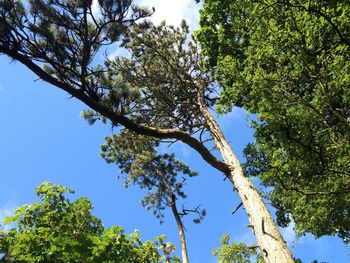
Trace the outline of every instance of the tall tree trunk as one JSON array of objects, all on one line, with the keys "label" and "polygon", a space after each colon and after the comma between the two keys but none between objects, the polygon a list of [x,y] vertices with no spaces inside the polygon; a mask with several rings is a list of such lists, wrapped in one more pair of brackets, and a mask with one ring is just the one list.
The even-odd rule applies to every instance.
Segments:
[{"label": "tall tree trunk", "polygon": [[179,233],[181,248],[182,261],[183,263],[187,263],[189,262],[188,258],[188,254],[186,242],[185,233],[183,223],[180,215],[177,208],[176,203],[176,197],[173,190],[170,185],[166,177],[159,171],[157,171],[157,174],[164,184],[167,190],[168,195],[170,200],[169,201],[170,207],[171,205],[172,212],[175,218]]},{"label": "tall tree trunk", "polygon": [[244,174],[240,163],[237,157],[226,140],[218,124],[213,116],[205,105],[203,87],[200,83],[196,83],[198,88],[198,102],[202,113],[206,119],[207,125],[215,142],[216,146],[219,150],[225,162],[230,168],[230,172],[226,175],[234,186],[238,193],[247,212],[250,223],[265,261],[267,263],[289,263],[294,262],[293,257],[281,235],[271,215],[267,209],[260,195],[250,180]]},{"label": "tall tree trunk", "polygon": [[180,242],[181,246],[182,260],[183,263],[188,263],[188,256],[186,242],[184,229],[182,221],[177,209],[176,205],[176,201],[174,197],[172,197],[172,201],[171,205],[172,211],[176,221],[178,227]]},{"label": "tall tree trunk", "polygon": [[211,114],[205,106],[203,92],[200,84],[194,83],[199,89],[198,101],[201,110],[206,119],[208,127],[223,158],[225,163],[223,163],[215,158],[206,147],[195,138],[184,132],[179,130],[150,127],[138,124],[122,114],[115,112],[84,92],[82,89],[75,88],[68,83],[54,77],[46,72],[28,56],[24,55],[16,50],[0,44],[0,53],[3,53],[25,65],[39,77],[43,80],[65,91],[102,115],[108,118],[115,125],[119,124],[132,131],[142,135],[151,136],[157,138],[171,138],[180,140],[194,149],[200,154],[205,161],[220,171],[224,172],[236,188],[246,210],[252,227],[263,255],[266,263],[285,263],[294,262],[292,256],[278,230],[270,214],[254,186],[249,179],[244,176],[240,163],[225,139],[221,130]]}]

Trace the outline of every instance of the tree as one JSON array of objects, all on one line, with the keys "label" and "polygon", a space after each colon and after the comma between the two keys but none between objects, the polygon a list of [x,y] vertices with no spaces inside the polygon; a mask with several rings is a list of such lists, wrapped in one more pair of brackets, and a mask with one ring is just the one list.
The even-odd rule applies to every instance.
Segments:
[{"label": "tree", "polygon": [[[91,10],[91,2],[86,1],[38,0],[30,0],[30,11],[26,11],[20,2],[11,0],[0,0],[0,52],[24,64],[41,79],[67,92],[91,108],[85,115],[92,123],[94,119],[109,120],[114,127],[120,128],[121,132],[127,131],[152,138],[156,142],[181,141],[196,150],[205,161],[225,175],[234,186],[242,200],[263,255],[266,262],[293,262],[292,257],[261,197],[249,179],[245,176],[238,160],[225,138],[209,109],[215,102],[214,94],[216,81],[210,73],[202,70],[203,57],[198,52],[196,43],[188,38],[188,28],[184,23],[181,28],[168,27],[164,24],[157,27],[146,21],[133,23],[150,13],[134,6],[129,9],[132,1],[117,1],[103,0],[99,1],[102,18],[95,18]],[[130,55],[126,57],[118,57],[114,60],[106,60],[104,65],[100,65],[93,61],[94,55],[105,46],[115,42],[119,39]],[[205,144],[207,140],[214,142],[224,161],[218,160],[210,150],[212,145]]]},{"label": "tree", "polygon": [[[259,247],[256,245],[249,246],[242,242],[237,243],[235,242],[230,243],[230,236],[227,234],[223,234],[221,241],[221,246],[213,250],[213,254],[218,258],[218,263],[253,263],[251,262],[260,263],[265,263],[264,259],[262,255],[258,250]],[[296,263],[302,263],[301,259],[294,259]],[[315,260],[310,263],[316,263],[319,261]]]},{"label": "tree", "polygon": [[[251,263],[252,261],[252,257],[257,255],[257,246],[249,247],[245,244],[241,242],[239,243],[233,243],[229,244],[230,240],[230,236],[228,234],[224,234],[221,239],[221,247],[213,249],[213,254],[218,257],[218,262],[221,263]],[[258,254],[258,255],[255,261],[257,263],[264,263],[264,261],[261,254]]]},{"label": "tree", "polygon": [[5,225],[16,226],[6,231],[0,230],[0,251],[3,255],[0,262],[125,262],[181,262],[178,258],[171,255],[175,247],[169,242],[165,243],[163,235],[156,238],[154,242],[148,241],[142,242],[137,231],[127,236],[121,227],[115,226],[105,229],[102,225],[100,220],[91,214],[92,206],[89,200],[85,198],[79,198],[72,202],[64,195],[68,192],[73,194],[73,191],[62,186],[45,182],[36,188],[36,192],[42,203],[34,203],[17,208],[14,216],[5,218]]},{"label": "tree", "polygon": [[[179,211],[177,203],[178,199],[184,199],[186,196],[183,187],[187,180],[192,177],[198,174],[190,170],[186,164],[175,159],[174,154],[157,154],[157,149],[158,143],[148,137],[131,133],[127,131],[124,131],[119,134],[114,134],[110,137],[105,138],[105,144],[100,147],[102,151],[101,156],[109,163],[116,163],[123,174],[127,174],[124,184],[126,188],[131,184],[135,184],[148,190],[148,193],[141,202],[142,205],[153,213],[163,224],[164,216],[163,211],[168,207],[170,207],[176,222],[178,228],[182,254],[182,263],[188,263],[188,254],[186,242],[185,233],[182,217],[194,212],[199,216],[192,221],[199,224],[206,214],[206,210],[199,206],[194,209],[187,209],[182,203],[182,211]],[[91,121],[88,112],[83,115]]]},{"label": "tree", "polygon": [[350,33],[349,4],[345,1],[219,1],[205,0],[201,14],[201,28],[197,35],[205,55],[209,57],[208,66],[215,68],[218,79],[223,88],[220,105],[220,109],[224,112],[234,106],[243,107],[257,117],[251,124],[255,129],[255,143],[248,145],[245,151],[248,160],[244,166],[246,174],[250,176],[259,176],[265,186],[273,186],[267,195],[277,209],[277,222],[284,227],[293,219],[297,231],[301,234],[309,232],[318,237],[324,235],[337,235],[348,243],[350,235],[349,206],[350,198],[350,165],[349,161],[350,147],[349,126],[350,114],[349,63]]}]

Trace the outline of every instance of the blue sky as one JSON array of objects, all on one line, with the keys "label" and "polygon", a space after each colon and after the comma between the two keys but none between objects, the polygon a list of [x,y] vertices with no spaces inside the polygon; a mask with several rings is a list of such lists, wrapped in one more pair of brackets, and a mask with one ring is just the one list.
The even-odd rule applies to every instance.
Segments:
[{"label": "blue sky", "polygon": [[[69,98],[67,94],[41,81],[19,63],[12,62],[4,56],[0,56],[0,177],[0,220],[17,206],[36,201],[34,188],[45,180],[67,186],[75,190],[77,196],[86,196],[93,202],[95,215],[101,218],[106,227],[114,225],[122,225],[128,233],[138,228],[143,239],[150,239],[165,232],[168,240],[172,242],[179,248],[177,230],[174,219],[168,213],[165,222],[162,226],[152,214],[141,207],[140,202],[144,192],[135,187],[123,189],[123,182],[115,179],[120,173],[114,165],[107,164],[99,155],[99,146],[104,142],[104,137],[112,132],[108,125],[96,124],[90,127],[80,116],[80,111],[88,108],[77,100]],[[192,223],[190,218],[185,219],[190,260],[194,263],[216,262],[216,258],[211,255],[211,250],[219,245],[222,233],[229,233],[234,241],[243,241],[253,245],[254,239],[251,230],[246,227],[247,219],[243,208],[232,216],[231,212],[240,202],[229,183],[223,180],[221,175],[202,161],[197,153],[182,144],[176,144],[169,150],[177,153],[178,158],[188,162],[193,170],[198,170],[200,175],[189,182],[186,187],[188,197],[185,202],[190,206],[201,204],[207,209],[208,214],[204,221],[198,225]],[[327,237],[316,240],[310,236],[303,237],[296,242],[292,226],[281,231],[292,250],[293,254],[307,263],[316,258],[320,261],[341,263],[350,261],[349,248],[336,238]],[[194,29],[198,21],[197,10],[192,0],[163,1],[144,1],[156,7],[155,23],[165,19],[170,23],[177,24],[185,17]],[[227,137],[238,156],[242,159],[241,153],[245,144],[253,139],[252,132],[247,126],[245,112],[236,108],[232,113],[221,117],[219,121]]]}]

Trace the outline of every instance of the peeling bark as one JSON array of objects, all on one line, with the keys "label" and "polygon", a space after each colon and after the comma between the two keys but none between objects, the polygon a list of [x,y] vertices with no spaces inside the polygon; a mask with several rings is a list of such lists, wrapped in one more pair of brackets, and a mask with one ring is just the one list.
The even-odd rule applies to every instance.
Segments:
[{"label": "peeling bark", "polygon": [[242,168],[236,156],[227,142],[219,126],[207,108],[205,107],[203,89],[199,83],[192,83],[199,89],[198,98],[198,103],[203,114],[207,121],[207,125],[225,162],[219,160],[199,141],[187,133],[179,130],[171,129],[165,129],[140,125],[131,120],[127,117],[111,110],[102,104],[96,99],[92,98],[81,89],[75,88],[68,83],[62,81],[48,74],[29,58],[16,51],[0,45],[0,53],[3,53],[14,59],[19,61],[27,67],[41,79],[65,91],[108,119],[115,125],[119,124],[132,131],[139,134],[164,139],[177,139],[188,145],[199,153],[204,160],[209,164],[226,175],[237,190],[240,197],[246,210],[259,246],[263,254],[266,263],[287,263],[294,262],[293,258],[276,226],[270,214],[256,189],[249,179],[244,176]]},{"label": "peeling bark", "polygon": [[203,89],[201,83],[196,83],[198,90],[198,103],[201,109],[202,113],[205,117],[207,121],[207,125],[214,139],[215,143],[221,154],[226,164],[230,167],[230,171],[226,175],[236,189],[246,210],[250,223],[251,228],[252,228],[263,256],[266,263],[290,263],[294,262],[293,257],[274,222],[261,197],[252,183],[244,174],[240,163],[224,136],[219,126],[213,116],[205,106]]}]

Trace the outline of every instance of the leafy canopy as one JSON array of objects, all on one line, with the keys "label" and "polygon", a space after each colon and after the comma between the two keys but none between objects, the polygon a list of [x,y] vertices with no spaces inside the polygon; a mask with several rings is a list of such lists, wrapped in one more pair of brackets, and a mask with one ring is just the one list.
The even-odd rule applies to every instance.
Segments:
[{"label": "leafy canopy", "polygon": [[[239,242],[241,243],[236,243],[232,242],[230,245],[230,237],[228,234],[224,234],[221,239],[221,247],[213,249],[213,253],[218,259],[218,263],[249,263],[253,262],[260,263],[265,263],[261,255],[257,253],[257,247],[248,247],[245,243]],[[257,255],[256,259],[256,260],[252,259]]]},{"label": "leafy canopy", "polygon": [[[213,91],[211,75],[201,71],[202,57],[198,54],[195,42],[190,40],[188,26],[184,23],[178,28],[164,25],[156,26],[147,21],[135,22],[148,16],[151,12],[133,5],[131,1],[119,1],[99,0],[100,17],[92,9],[92,1],[30,0],[26,9],[20,1],[0,0],[0,52],[24,64],[42,79],[64,90],[92,108],[82,113],[83,117],[91,124],[98,120],[105,122],[109,119],[115,132],[119,133],[107,138],[102,150],[104,158],[109,162],[117,163],[124,173],[128,174],[124,184],[135,183],[150,191],[142,203],[147,209],[151,209],[162,222],[163,210],[178,199],[186,197],[183,188],[186,179],[197,174],[189,169],[187,165],[175,159],[175,155],[155,153],[160,143],[181,140],[197,150],[205,160],[221,171],[227,172],[227,166],[217,159],[203,143],[210,136],[197,100],[198,87],[194,83],[198,81],[204,84],[205,106],[212,106],[214,101],[209,95]],[[127,49],[127,57],[105,58],[104,62],[94,58],[110,46]],[[192,211],[199,215],[193,221],[200,222],[207,213],[198,207],[194,209],[183,208],[179,213],[181,217]],[[173,191],[164,191],[167,187],[158,175],[163,177]]]},{"label": "leafy canopy", "polygon": [[115,226],[108,228],[104,228],[100,220],[91,214],[92,206],[88,199],[81,197],[72,202],[66,197],[66,193],[73,193],[73,191],[62,186],[45,182],[36,188],[36,193],[41,198],[41,203],[34,203],[17,208],[14,215],[6,218],[4,223],[11,229],[0,231],[0,251],[3,255],[0,262],[97,262],[137,262],[141,263],[148,262],[180,262],[178,258],[173,256],[174,246],[170,243],[164,241],[166,236],[162,235],[151,241],[142,242],[137,231],[131,234],[125,234],[121,227]]},{"label": "leafy canopy", "polygon": [[204,0],[201,16],[201,29],[196,33],[204,52],[209,58],[208,67],[215,68],[217,76],[224,89],[221,95],[220,111],[227,112],[234,106],[242,107],[255,115],[257,119],[251,123],[255,131],[255,143],[249,144],[245,150],[246,158],[245,171],[248,176],[259,176],[265,186],[273,186],[267,195],[277,209],[277,218],[280,225],[285,226],[293,219],[299,233],[310,232],[316,236],[329,235],[337,235],[347,242],[350,237],[349,205],[350,201],[350,78],[350,4],[346,1],[281,1],[267,0],[249,1],[245,0],[233,1]]},{"label": "leafy canopy", "polygon": [[[277,238],[269,241],[270,237],[256,231],[261,246],[273,242],[275,246],[282,248],[271,253],[290,261],[291,256],[261,199],[248,179],[244,178],[237,160],[209,109],[216,102],[215,95],[217,84],[210,71],[203,70],[203,57],[199,54],[195,41],[190,40],[188,29],[185,23],[176,28],[162,24],[157,27],[146,21],[133,23],[139,19],[149,15],[147,11],[131,5],[131,1],[118,1],[100,0],[102,18],[96,18],[91,9],[92,1],[32,0],[29,4],[30,9],[26,11],[21,3],[13,0],[0,0],[0,52],[24,64],[41,79],[65,91],[91,108],[82,114],[89,122],[110,120],[113,128],[120,133],[127,132],[136,139],[136,135],[151,136],[154,144],[181,141],[196,150],[205,161],[227,176],[239,191],[241,197],[246,196],[243,202],[249,212],[251,219],[257,230],[258,221],[263,215],[269,229],[276,234]],[[128,56],[108,59],[103,63],[97,65],[98,61],[92,61],[95,54],[118,39],[119,43],[114,46],[127,48]],[[177,189],[179,184],[171,178],[173,171],[179,171],[187,176],[191,174],[184,165],[179,163],[162,173]],[[118,162],[127,169],[129,160],[135,160],[134,156],[128,157],[128,146],[116,142],[123,157],[117,156],[113,162]],[[214,139],[226,162],[220,160],[211,152],[212,144],[205,143]],[[146,161],[158,157],[151,150],[141,156],[136,156],[138,160]],[[165,161],[154,166],[162,167],[174,159],[170,156],[162,156]],[[129,176],[140,172],[134,167],[130,167]],[[138,182],[142,185],[146,176],[138,176]],[[106,154],[112,145],[107,142]],[[233,173],[231,165],[239,172]],[[153,181],[154,176],[151,172],[149,178]],[[247,196],[256,201],[250,203]],[[61,42],[62,35],[68,38]],[[178,195],[182,195],[179,188]]]}]

